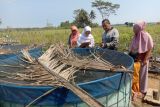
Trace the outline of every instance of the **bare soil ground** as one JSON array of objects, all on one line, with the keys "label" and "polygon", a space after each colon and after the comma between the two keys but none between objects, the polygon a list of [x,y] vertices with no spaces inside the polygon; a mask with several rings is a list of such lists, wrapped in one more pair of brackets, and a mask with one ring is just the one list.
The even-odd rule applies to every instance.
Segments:
[{"label": "bare soil ground", "polygon": [[[160,87],[160,74],[153,73],[149,73],[148,87],[149,88],[155,89],[159,89]],[[151,104],[143,103],[141,98],[137,98],[137,100],[136,101],[132,101],[132,107],[157,107],[152,105]],[[158,107],[160,106],[156,106]]]},{"label": "bare soil ground", "polygon": [[[148,88],[157,89],[159,89],[160,87],[160,74],[153,73],[149,73]],[[132,101],[132,103],[131,107],[160,107],[158,106],[154,106],[150,104],[144,103],[143,103],[141,98],[137,98],[137,100],[136,101]],[[10,50],[0,49],[0,54],[6,54],[14,52]]]}]

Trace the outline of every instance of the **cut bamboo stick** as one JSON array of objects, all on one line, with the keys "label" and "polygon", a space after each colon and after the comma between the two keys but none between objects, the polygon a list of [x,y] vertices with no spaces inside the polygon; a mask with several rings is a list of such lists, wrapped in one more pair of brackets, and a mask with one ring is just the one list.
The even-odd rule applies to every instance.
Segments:
[{"label": "cut bamboo stick", "polygon": [[53,70],[51,70],[47,67],[40,61],[38,61],[40,65],[42,65],[46,70],[48,72],[54,77],[56,77],[58,82],[61,82],[65,87],[69,89],[73,92],[78,96],[80,97],[82,101],[83,101],[88,105],[91,107],[104,107],[104,105],[103,105],[98,101],[90,95],[85,91],[79,87],[70,83],[65,79],[54,72],[51,71]]}]

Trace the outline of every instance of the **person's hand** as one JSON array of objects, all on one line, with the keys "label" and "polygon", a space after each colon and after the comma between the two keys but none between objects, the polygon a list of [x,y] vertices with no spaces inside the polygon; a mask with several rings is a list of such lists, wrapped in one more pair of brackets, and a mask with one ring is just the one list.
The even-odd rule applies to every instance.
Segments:
[{"label": "person's hand", "polygon": [[88,45],[92,43],[89,42],[85,42],[81,44]]},{"label": "person's hand", "polygon": [[104,43],[101,43],[101,47],[103,48],[105,46]]},{"label": "person's hand", "polygon": [[85,42],[81,44],[80,47],[85,48],[85,47],[89,47],[89,44],[92,44],[89,42]]},{"label": "person's hand", "polygon": [[102,46],[100,47],[104,48],[108,47],[108,43],[102,43]]},{"label": "person's hand", "polygon": [[78,42],[74,41],[73,40],[72,45],[77,45],[77,43]]}]

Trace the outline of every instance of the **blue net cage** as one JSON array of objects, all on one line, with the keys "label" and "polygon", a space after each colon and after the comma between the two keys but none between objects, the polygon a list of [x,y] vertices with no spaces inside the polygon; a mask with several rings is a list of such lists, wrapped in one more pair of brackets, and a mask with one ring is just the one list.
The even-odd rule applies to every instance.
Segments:
[{"label": "blue net cage", "polygon": [[[95,98],[105,106],[108,107],[114,106],[121,107],[128,107],[130,106],[131,84],[131,76],[129,73],[119,72],[115,72],[100,70],[94,70],[84,73],[74,74],[76,75],[80,75],[75,80],[78,86],[79,86]],[[28,104],[35,99],[40,96],[44,93],[51,89],[56,87],[46,86],[21,86],[13,84],[7,83],[0,81],[0,107],[23,107]],[[60,88],[56,88],[51,94],[45,96],[39,100],[34,103],[33,107],[88,107],[85,103],[81,101],[82,100],[69,90],[63,87],[58,87]],[[104,49],[87,49],[77,48],[72,50],[74,53],[82,56],[86,56],[91,55],[92,52],[100,54],[102,58],[110,62],[115,65],[122,65],[131,70],[133,66],[133,59],[129,56],[125,54],[115,51]],[[18,53],[14,54],[0,55],[0,65],[10,64],[15,66],[21,64],[26,64],[25,62],[21,61],[19,57],[22,53]],[[0,66],[0,70],[6,72],[11,73],[23,70],[23,68],[18,68],[4,67]],[[42,49],[40,48],[36,48],[29,51],[32,57],[37,58],[41,55],[42,55]],[[2,80],[6,78],[1,77],[1,80]]]}]

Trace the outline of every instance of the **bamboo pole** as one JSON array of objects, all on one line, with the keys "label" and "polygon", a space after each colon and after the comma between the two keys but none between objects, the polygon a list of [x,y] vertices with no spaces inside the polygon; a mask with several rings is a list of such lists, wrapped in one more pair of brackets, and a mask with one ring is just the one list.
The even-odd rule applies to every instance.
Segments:
[{"label": "bamboo pole", "polygon": [[30,103],[25,106],[25,107],[29,107],[35,103],[37,101],[43,97],[49,94],[54,91],[54,90],[58,88],[58,87],[54,88],[53,88],[43,94],[35,99],[36,100],[31,101]]},{"label": "bamboo pole", "polygon": [[90,95],[85,91],[79,87],[70,83],[65,79],[54,72],[51,71],[53,70],[51,70],[45,65],[40,61],[38,59],[38,63],[44,67],[44,70],[45,68],[47,72],[48,70],[48,73],[52,75],[54,77],[56,77],[58,82],[62,83],[65,87],[69,89],[73,92],[79,97],[81,98],[81,100],[85,102],[88,106],[93,107],[104,107],[104,105],[103,105],[98,101]]}]

